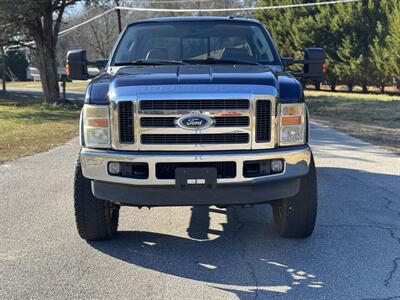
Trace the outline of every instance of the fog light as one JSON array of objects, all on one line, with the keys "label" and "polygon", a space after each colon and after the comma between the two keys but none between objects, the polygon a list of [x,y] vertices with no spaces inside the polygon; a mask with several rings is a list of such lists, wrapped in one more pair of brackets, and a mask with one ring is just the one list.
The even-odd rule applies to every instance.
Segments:
[{"label": "fog light", "polygon": [[121,167],[119,162],[110,162],[108,165],[108,172],[113,175],[117,175],[120,174],[121,170]]},{"label": "fog light", "polygon": [[282,160],[272,160],[271,163],[271,169],[273,173],[279,173],[283,171],[283,169],[284,165]]}]

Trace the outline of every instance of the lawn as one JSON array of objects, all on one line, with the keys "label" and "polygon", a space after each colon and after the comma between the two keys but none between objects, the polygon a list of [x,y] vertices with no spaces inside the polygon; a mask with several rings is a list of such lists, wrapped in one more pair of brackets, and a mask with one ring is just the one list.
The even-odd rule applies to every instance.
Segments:
[{"label": "lawn", "polygon": [[350,135],[400,154],[400,96],[378,95],[370,94],[338,93],[306,91],[306,100],[309,108],[311,119],[344,132]]},{"label": "lawn", "polygon": [[78,135],[80,109],[72,106],[68,107],[57,107],[49,105],[43,105],[40,98],[32,98],[32,96],[11,93],[4,95],[0,94],[0,164],[8,160],[48,150],[56,146],[64,143],[73,137]]}]

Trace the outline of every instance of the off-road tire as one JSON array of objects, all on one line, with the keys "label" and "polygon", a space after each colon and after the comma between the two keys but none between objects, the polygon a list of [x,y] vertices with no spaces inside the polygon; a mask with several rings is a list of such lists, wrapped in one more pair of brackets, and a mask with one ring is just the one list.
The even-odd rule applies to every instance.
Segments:
[{"label": "off-road tire", "polygon": [[308,174],[300,179],[300,189],[298,194],[289,198],[279,200],[273,204],[273,210],[274,222],[280,235],[281,236],[287,238],[307,238],[312,234],[315,226],[317,211],[317,185],[316,170],[313,157],[311,159],[310,170]]},{"label": "off-road tire", "polygon": [[98,199],[92,194],[91,185],[91,181],[83,176],[80,161],[78,158],[75,171],[74,190],[74,202],[76,226],[80,237],[88,241],[100,240],[104,240],[113,238],[117,231],[119,215],[119,206],[112,203],[111,202]]}]

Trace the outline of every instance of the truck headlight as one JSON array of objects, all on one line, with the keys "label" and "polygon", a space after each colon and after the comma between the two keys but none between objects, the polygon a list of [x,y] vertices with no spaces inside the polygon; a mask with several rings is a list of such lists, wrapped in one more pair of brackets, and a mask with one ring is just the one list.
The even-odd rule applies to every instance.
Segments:
[{"label": "truck headlight", "polygon": [[109,112],[109,107],[102,105],[89,105],[85,104],[83,108],[83,117],[84,123],[83,130],[85,145],[90,148],[90,147],[97,148],[110,148],[111,146]]},{"label": "truck headlight", "polygon": [[297,103],[293,104],[280,104],[280,138],[279,143],[281,146],[285,146],[300,145],[305,143],[306,123],[305,125],[306,115],[306,108],[305,103]]}]

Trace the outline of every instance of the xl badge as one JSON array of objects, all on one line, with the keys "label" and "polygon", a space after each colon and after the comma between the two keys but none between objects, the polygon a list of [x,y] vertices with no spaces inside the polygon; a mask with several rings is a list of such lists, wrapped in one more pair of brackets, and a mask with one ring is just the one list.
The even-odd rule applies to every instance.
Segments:
[{"label": "xl badge", "polygon": [[183,116],[182,117],[176,120],[176,125],[182,128],[187,129],[196,130],[200,130],[205,129],[210,127],[214,124],[214,120],[211,118],[207,116],[199,114],[191,114]]}]

